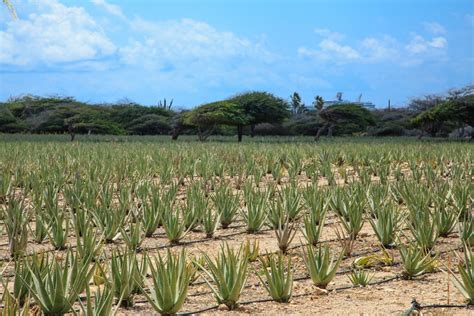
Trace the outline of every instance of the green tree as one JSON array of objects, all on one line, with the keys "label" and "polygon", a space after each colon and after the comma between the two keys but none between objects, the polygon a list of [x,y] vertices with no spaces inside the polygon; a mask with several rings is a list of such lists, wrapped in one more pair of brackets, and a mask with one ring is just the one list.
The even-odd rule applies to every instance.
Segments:
[{"label": "green tree", "polygon": [[17,18],[16,11],[11,1],[9,0],[2,0],[4,5],[5,5],[10,12],[13,18],[15,19]]},{"label": "green tree", "polygon": [[346,135],[366,131],[367,127],[375,124],[375,119],[371,112],[362,106],[355,104],[336,104],[328,107],[320,112],[319,114],[325,123],[323,127],[318,130],[315,140],[318,140],[321,134],[324,130],[328,130],[327,136],[331,137],[334,133],[338,135]]},{"label": "green tree", "polygon": [[314,97],[313,103],[312,103],[316,110],[319,112],[323,109],[324,103],[324,101],[322,97],[318,95]]},{"label": "green tree", "polygon": [[238,142],[242,140],[244,126],[250,125],[251,129],[251,135],[253,138],[255,125],[262,123],[280,123],[291,116],[291,113],[289,109],[289,104],[284,100],[266,92],[250,92],[241,94],[229,99],[229,101],[238,105],[248,119],[247,123],[243,124],[237,126]]},{"label": "green tree", "polygon": [[300,95],[296,92],[294,92],[291,97],[291,104],[293,115],[296,115],[301,113],[304,112],[304,108],[305,108],[304,104],[302,102]]},{"label": "green tree", "polygon": [[450,123],[459,128],[463,128],[467,125],[474,126],[474,94],[470,95],[451,97],[444,102],[426,110],[417,115],[412,121],[413,125],[420,128],[425,132],[429,133],[433,138],[437,135],[445,124]]},{"label": "green tree", "polygon": [[247,116],[242,108],[235,103],[228,101],[220,101],[202,105],[190,111],[183,114],[183,120],[184,124],[197,127],[199,140],[204,141],[213,133],[217,126],[221,125],[242,126],[249,124],[249,116]]}]

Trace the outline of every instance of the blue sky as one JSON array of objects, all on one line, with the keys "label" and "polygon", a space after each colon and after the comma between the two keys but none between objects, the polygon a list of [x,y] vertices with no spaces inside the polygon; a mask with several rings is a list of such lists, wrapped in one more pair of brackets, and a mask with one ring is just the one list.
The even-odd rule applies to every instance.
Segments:
[{"label": "blue sky", "polygon": [[345,99],[354,100],[362,93],[362,100],[371,101],[381,107],[386,106],[388,98],[396,105],[405,105],[410,98],[446,90],[474,82],[474,2],[457,0],[432,1],[371,1],[195,0],[11,0],[17,9],[18,19],[13,20],[4,6],[0,11],[0,99],[26,93],[41,95],[57,94],[71,96],[86,102],[112,102],[125,98],[150,106],[163,98],[174,98],[177,107],[191,107],[251,90],[265,90],[287,99],[294,90],[299,92],[308,105],[317,94],[330,101],[341,90]]}]

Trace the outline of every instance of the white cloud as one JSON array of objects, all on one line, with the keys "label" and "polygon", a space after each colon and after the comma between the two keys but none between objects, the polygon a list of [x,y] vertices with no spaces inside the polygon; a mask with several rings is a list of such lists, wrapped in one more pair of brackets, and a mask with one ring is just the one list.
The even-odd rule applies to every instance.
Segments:
[{"label": "white cloud", "polygon": [[342,45],[338,43],[335,41],[328,39],[323,39],[325,40],[321,41],[319,45],[322,51],[326,52],[329,54],[334,54],[339,58],[345,59],[348,60],[352,60],[359,59],[360,55],[356,50],[351,47],[347,45]]},{"label": "white cloud", "polygon": [[[314,32],[323,37],[318,44],[318,49],[313,49],[305,47],[299,47],[297,51],[299,56],[303,57],[310,58],[317,62],[332,63],[338,65],[357,62],[362,63],[390,62],[405,66],[410,66],[417,65],[428,59],[438,57],[438,60],[444,60],[439,57],[445,57],[445,49],[448,43],[447,39],[442,36],[437,36],[430,39],[426,39],[418,34],[413,34],[411,40],[405,44],[390,36],[386,35],[379,37],[367,37],[360,40],[353,40],[353,44],[348,44],[342,41],[345,37],[343,34],[332,32],[326,29],[318,29]],[[433,23],[429,25],[434,33],[444,32],[444,28]]]},{"label": "white cloud", "polygon": [[334,61],[338,63],[343,63],[352,61],[356,60],[360,58],[360,54],[357,50],[350,46],[346,45],[340,44],[340,42],[344,37],[342,34],[325,29],[315,29],[315,33],[324,38],[319,42],[319,49],[309,49],[305,47],[300,47],[298,50],[298,54],[303,57],[308,57],[316,59],[322,61]]},{"label": "white cloud", "polygon": [[261,61],[270,61],[273,57],[259,42],[255,43],[245,38],[237,36],[230,32],[223,32],[218,30],[206,23],[189,19],[173,20],[158,22],[149,21],[137,18],[131,22],[131,26],[142,39],[134,40],[120,50],[121,59],[124,63],[160,67],[171,65],[176,67],[180,65],[186,67],[191,63],[199,63],[205,61],[213,63],[224,60],[229,61],[236,59],[257,59]]},{"label": "white cloud", "polygon": [[116,50],[115,46],[92,17],[82,7],[68,7],[55,0],[39,0],[29,3],[36,9],[35,13],[31,13],[24,19],[9,21],[4,31],[0,31],[0,64],[24,66],[47,65],[53,65],[57,63],[66,63],[96,60],[112,55]]},{"label": "white cloud", "polygon": [[434,35],[441,35],[446,34],[446,31],[444,27],[438,23],[436,22],[424,22],[423,24],[426,30]]},{"label": "white cloud", "polygon": [[338,32],[335,32],[325,28],[318,28],[314,29],[314,31],[315,33],[324,38],[329,39],[336,41],[340,41],[343,40],[345,36],[342,34]]},{"label": "white cloud", "polygon": [[126,19],[125,15],[124,15],[122,10],[120,6],[111,4],[109,3],[105,0],[91,0],[91,2],[97,6],[102,8],[108,12],[109,13],[118,17],[123,18],[121,19]]},{"label": "white cloud", "polygon": [[411,40],[405,47],[408,52],[414,54],[418,54],[426,52],[432,49],[441,49],[447,46],[447,42],[446,38],[442,37],[436,37],[431,40],[427,40],[423,37],[419,35],[414,34]]},{"label": "white cloud", "polygon": [[389,36],[385,36],[382,38],[368,37],[362,40],[361,44],[361,48],[364,52],[365,56],[364,58],[368,61],[375,62],[389,60],[393,61],[398,58],[399,53],[397,47],[398,43],[395,39]]}]

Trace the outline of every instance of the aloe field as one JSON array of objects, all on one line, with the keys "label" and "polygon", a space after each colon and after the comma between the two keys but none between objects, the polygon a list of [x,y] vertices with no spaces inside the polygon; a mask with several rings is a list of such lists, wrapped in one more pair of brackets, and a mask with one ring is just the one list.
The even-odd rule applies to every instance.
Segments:
[{"label": "aloe field", "polygon": [[0,136],[0,223],[1,315],[39,315],[187,314],[191,313],[296,314],[400,313],[420,310],[424,312],[447,311],[458,314],[472,314],[474,301],[474,223],[473,210],[474,188],[474,146],[469,143],[392,138],[333,138],[314,143],[311,138],[253,138],[237,144],[227,137],[210,138],[207,142],[196,142],[194,137],[184,137],[175,142],[163,137],[79,137],[73,143],[65,136]]}]

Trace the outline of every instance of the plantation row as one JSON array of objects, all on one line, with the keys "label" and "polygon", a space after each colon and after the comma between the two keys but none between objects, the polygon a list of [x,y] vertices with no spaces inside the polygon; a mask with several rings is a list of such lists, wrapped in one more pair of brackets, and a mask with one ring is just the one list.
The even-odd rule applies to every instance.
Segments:
[{"label": "plantation row", "polygon": [[[178,144],[69,144],[7,143],[0,151],[1,168],[0,195],[3,247],[9,251],[4,258],[2,310],[7,314],[27,313],[36,304],[45,315],[59,315],[78,309],[87,315],[110,315],[120,307],[131,308],[139,295],[144,295],[150,307],[162,314],[176,314],[186,302],[189,286],[198,285],[198,278],[204,278],[218,302],[232,309],[236,308],[249,278],[256,277],[273,301],[286,303],[292,298],[294,273],[306,274],[316,286],[323,290],[341,270],[341,262],[354,255],[354,243],[362,241],[361,230],[368,224],[383,254],[356,258],[347,274],[353,286],[366,286],[374,276],[368,268],[401,265],[400,277],[410,279],[435,271],[441,261],[439,240],[447,237],[457,241],[449,244],[462,251],[454,268],[448,267],[456,286],[470,303],[474,304],[474,242],[472,149],[459,144],[445,144],[438,146],[406,144],[404,148],[375,144],[359,144],[356,149],[343,143],[336,147],[286,144],[275,146],[250,144],[246,146],[188,144],[188,151]],[[220,241],[223,230],[254,237],[255,242],[242,244],[240,250]],[[213,242],[222,247],[216,256],[206,253],[190,255],[185,248],[190,243]],[[279,251],[270,253],[259,250],[258,241],[261,233],[269,230],[274,232],[273,242]],[[332,230],[337,248],[325,238]],[[292,251],[296,246],[303,261],[301,265]]]}]

